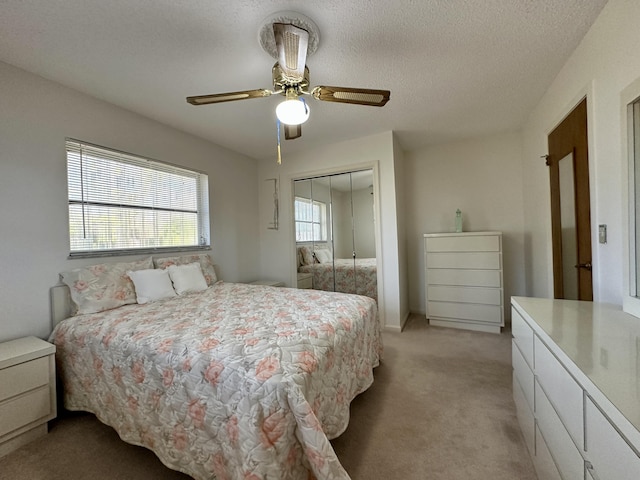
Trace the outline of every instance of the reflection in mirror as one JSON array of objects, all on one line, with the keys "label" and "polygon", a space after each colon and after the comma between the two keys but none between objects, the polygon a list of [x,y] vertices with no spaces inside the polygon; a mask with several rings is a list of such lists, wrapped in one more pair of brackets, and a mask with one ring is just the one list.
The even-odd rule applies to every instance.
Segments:
[{"label": "reflection in mirror", "polygon": [[377,299],[377,272],[375,244],[375,217],[373,191],[373,170],[365,170],[298,180],[294,181],[296,238],[298,269],[298,287],[361,294]]},{"label": "reflection in mirror", "polygon": [[574,170],[574,166],[573,153],[570,153],[559,161],[560,203],[560,214],[562,238],[563,289],[564,295],[563,299],[578,300],[578,272],[576,266],[578,264],[577,245],[577,231],[575,215],[576,210],[575,205]]}]

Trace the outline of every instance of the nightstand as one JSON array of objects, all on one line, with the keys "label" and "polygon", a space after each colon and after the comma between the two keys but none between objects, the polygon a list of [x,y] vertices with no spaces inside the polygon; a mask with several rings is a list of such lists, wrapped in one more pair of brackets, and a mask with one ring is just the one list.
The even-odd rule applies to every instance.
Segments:
[{"label": "nightstand", "polygon": [[277,287],[284,287],[285,285],[284,283],[279,281],[265,280],[260,280],[256,281],[250,283],[253,285],[261,285]]},{"label": "nightstand", "polygon": [[312,273],[301,272],[303,273],[297,273],[297,288],[302,289],[311,289],[312,287]]},{"label": "nightstand", "polygon": [[0,344],[0,457],[33,440],[47,433],[48,429],[47,422],[56,417],[55,352],[55,346],[36,337],[25,337]]}]

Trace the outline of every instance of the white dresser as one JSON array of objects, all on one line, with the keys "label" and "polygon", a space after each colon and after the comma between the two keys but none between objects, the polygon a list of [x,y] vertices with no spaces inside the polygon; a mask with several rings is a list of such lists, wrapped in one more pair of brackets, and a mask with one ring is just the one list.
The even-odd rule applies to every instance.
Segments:
[{"label": "white dresser", "polygon": [[504,323],[502,250],[502,232],[465,232],[463,233],[433,233],[424,235],[426,316],[432,325],[499,333]]},{"label": "white dresser", "polygon": [[519,422],[540,480],[640,480],[640,320],[622,312],[618,306],[588,302],[512,297],[513,367],[513,393]]},{"label": "white dresser", "polygon": [[54,361],[55,346],[36,337],[25,337],[0,344],[0,457],[24,444],[47,433],[47,422],[56,416],[55,359]]}]

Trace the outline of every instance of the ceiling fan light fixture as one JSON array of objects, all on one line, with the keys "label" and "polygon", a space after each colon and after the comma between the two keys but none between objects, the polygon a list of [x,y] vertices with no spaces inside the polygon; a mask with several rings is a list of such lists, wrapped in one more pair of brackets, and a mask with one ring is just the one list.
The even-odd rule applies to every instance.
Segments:
[{"label": "ceiling fan light fixture", "polygon": [[309,107],[303,99],[297,98],[292,98],[288,96],[287,100],[280,103],[276,108],[276,115],[280,122],[287,125],[299,125],[307,121],[309,117]]}]

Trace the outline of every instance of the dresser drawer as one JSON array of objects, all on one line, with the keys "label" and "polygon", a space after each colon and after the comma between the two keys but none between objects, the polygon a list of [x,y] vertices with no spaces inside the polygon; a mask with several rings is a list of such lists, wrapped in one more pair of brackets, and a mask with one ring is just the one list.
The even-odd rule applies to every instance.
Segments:
[{"label": "dresser drawer", "polygon": [[433,301],[458,302],[463,303],[469,303],[502,306],[502,290],[497,288],[475,287],[466,287],[448,286],[434,285],[428,287],[427,292],[428,300]]},{"label": "dresser drawer", "polygon": [[583,390],[580,386],[550,351],[536,336],[534,342],[535,372],[539,382],[576,445],[582,449],[584,444],[584,395]]},{"label": "dresser drawer", "polygon": [[443,253],[427,253],[427,268],[443,268],[466,269],[487,269],[498,270],[502,267],[501,262],[501,254],[497,252],[479,252]]},{"label": "dresser drawer", "polygon": [[536,471],[539,480],[563,480],[560,474],[543,436],[542,435],[538,427],[536,427],[535,432],[536,455],[534,457],[534,464]]},{"label": "dresser drawer", "polygon": [[591,399],[587,397],[586,406],[586,437],[587,455],[592,464],[597,478],[601,479],[630,480],[640,480],[640,460],[638,456],[595,405]]},{"label": "dresser drawer", "polygon": [[526,322],[516,309],[512,307],[512,334],[515,342],[518,346],[525,360],[530,368],[534,369],[534,334],[532,329]]},{"label": "dresser drawer", "polygon": [[430,285],[470,286],[499,288],[502,287],[501,280],[501,271],[497,270],[467,270],[445,269],[433,269],[429,268],[427,271],[428,281]]},{"label": "dresser drawer", "polygon": [[[537,423],[547,446],[550,451],[563,479],[568,480],[584,480],[584,461],[582,456],[564,426],[546,395],[542,390],[537,380],[535,381],[535,403]],[[536,437],[536,445],[538,441]]]},{"label": "dresser drawer", "polygon": [[502,309],[498,306],[440,302],[434,302],[428,301],[428,312],[429,318],[435,317],[444,318],[461,319],[478,322],[500,324],[502,323]]},{"label": "dresser drawer", "polygon": [[535,436],[534,438],[535,421],[533,411],[526,398],[526,395],[523,390],[518,379],[516,377],[516,373],[514,370],[513,375],[513,396],[519,425],[520,425],[524,439],[530,454],[533,456],[535,452]]},{"label": "dresser drawer", "polygon": [[49,356],[45,356],[0,370],[0,401],[7,399],[24,392],[31,390],[40,386],[49,384]]},{"label": "dresser drawer", "polygon": [[20,396],[15,397],[0,404],[0,436],[4,435],[28,424],[48,416],[52,413],[51,408],[51,400],[49,384],[48,384]]},{"label": "dresser drawer", "polygon": [[515,378],[520,385],[530,409],[533,411],[534,407],[534,376],[533,372],[526,362],[514,339],[512,342],[512,364]]},{"label": "dresser drawer", "polygon": [[497,235],[469,235],[438,237],[426,237],[426,248],[427,252],[477,252],[484,251],[499,252],[501,248],[500,243],[500,237]]}]

